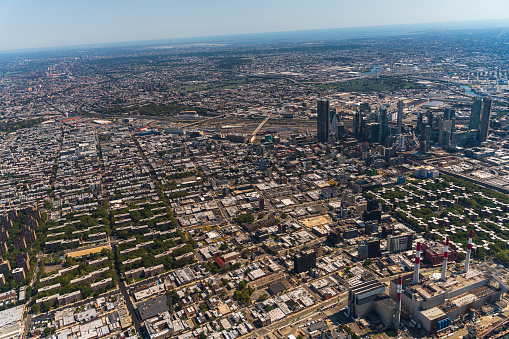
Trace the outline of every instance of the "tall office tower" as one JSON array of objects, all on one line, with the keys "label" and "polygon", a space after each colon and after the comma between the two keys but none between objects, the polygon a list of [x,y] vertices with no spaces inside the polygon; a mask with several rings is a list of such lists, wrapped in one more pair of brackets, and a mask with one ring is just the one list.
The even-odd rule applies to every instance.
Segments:
[{"label": "tall office tower", "polygon": [[346,133],[344,124],[342,123],[344,122],[339,122],[338,125],[338,139],[343,139],[343,137],[344,137]]},{"label": "tall office tower", "polygon": [[450,146],[451,142],[452,133],[453,129],[452,125],[453,121],[451,120],[442,120],[444,121],[440,121],[439,128],[439,145],[445,148],[447,148]]},{"label": "tall office tower", "polygon": [[420,146],[419,147],[419,152],[424,153],[425,153],[429,152],[430,148],[431,128],[430,126],[425,126],[424,128],[423,126],[421,133],[419,137]]},{"label": "tall office tower", "polygon": [[450,142],[451,140],[451,145],[456,145],[456,132],[455,128],[456,124],[456,119],[454,116],[451,120],[451,135]]},{"label": "tall office tower", "polygon": [[481,113],[482,101],[481,99],[476,99],[473,104],[471,110],[470,118],[469,123],[469,130],[478,130],[479,128],[480,117]]},{"label": "tall office tower", "polygon": [[444,112],[444,120],[453,120],[451,119],[455,118],[455,109],[451,108],[446,108]]},{"label": "tall office tower", "polygon": [[361,116],[360,125],[359,136],[359,140],[364,141],[366,138],[366,118],[363,116]]},{"label": "tall office tower", "polygon": [[329,101],[325,99],[318,99],[317,102],[317,136],[318,142],[322,142],[325,143],[329,141],[330,120]]},{"label": "tall office tower", "polygon": [[380,137],[379,142],[381,145],[385,145],[385,141],[389,134],[388,120],[387,113],[387,107],[384,105],[380,107],[379,117],[380,129]]},{"label": "tall office tower", "polygon": [[334,114],[331,120],[330,129],[330,136],[337,140],[338,134],[338,128],[339,124],[338,115],[336,114]]},{"label": "tall office tower", "polygon": [[419,113],[418,113],[416,129],[416,134],[420,135],[423,125],[423,114]]},{"label": "tall office tower", "polygon": [[491,109],[492,104],[492,100],[493,99],[485,97],[487,98],[483,98],[482,105],[482,109],[480,126],[479,131],[479,142],[483,142],[487,141],[487,138],[489,134],[489,128]]},{"label": "tall office tower", "polygon": [[368,123],[369,131],[369,142],[372,143],[378,143],[380,139],[380,124],[378,123],[370,123],[369,125]]},{"label": "tall office tower", "polygon": [[433,128],[433,113],[430,111],[428,111],[428,127],[429,125],[432,130]]},{"label": "tall office tower", "polygon": [[355,137],[359,137],[360,133],[360,131],[362,115],[360,111],[361,110],[357,110],[355,115],[354,130],[354,135]]},{"label": "tall office tower", "polygon": [[431,147],[431,126],[426,126],[425,129],[425,146],[426,152],[429,152]]},{"label": "tall office tower", "polygon": [[397,106],[398,106],[397,125],[397,133],[400,134],[402,133],[402,127],[403,109],[403,101],[401,100],[399,100]]},{"label": "tall office tower", "polygon": [[[442,146],[448,147],[455,144],[455,127],[456,123],[455,108],[446,108],[444,111],[443,120],[441,123],[442,127],[439,125],[439,144]],[[446,132],[449,133],[448,138],[444,138],[443,133],[444,132],[443,128],[445,125]],[[450,121],[450,127],[448,126]]]},{"label": "tall office tower", "polygon": [[371,112],[369,103],[365,102],[360,104],[360,112],[365,114],[369,114]]}]

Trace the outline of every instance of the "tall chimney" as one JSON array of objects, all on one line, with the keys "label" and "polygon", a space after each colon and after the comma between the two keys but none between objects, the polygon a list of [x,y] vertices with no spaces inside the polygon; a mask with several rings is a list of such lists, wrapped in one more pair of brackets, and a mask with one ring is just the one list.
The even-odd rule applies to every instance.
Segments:
[{"label": "tall chimney", "polygon": [[446,238],[446,241],[444,254],[442,270],[441,279],[444,281],[446,281],[447,277],[446,276],[447,265],[449,248],[449,238]]},{"label": "tall chimney", "polygon": [[412,284],[418,284],[419,282],[419,276],[420,262],[421,248],[421,244],[418,242],[417,244],[415,256],[414,270]]},{"label": "tall chimney", "polygon": [[468,241],[466,257],[466,259],[464,268],[464,272],[467,273],[469,269],[469,265],[471,253],[472,246],[473,232],[471,229]]},{"label": "tall chimney", "polygon": [[398,276],[397,290],[396,301],[397,305],[396,308],[396,312],[394,320],[394,327],[396,331],[399,329],[400,325],[401,304],[402,282],[402,276]]}]

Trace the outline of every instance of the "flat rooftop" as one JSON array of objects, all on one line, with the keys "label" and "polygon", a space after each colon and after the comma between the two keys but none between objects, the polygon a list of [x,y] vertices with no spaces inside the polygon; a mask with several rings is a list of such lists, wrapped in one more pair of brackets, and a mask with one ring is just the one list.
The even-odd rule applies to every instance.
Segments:
[{"label": "flat rooftop", "polygon": [[151,318],[159,314],[170,310],[167,304],[167,299],[165,295],[163,295],[156,298],[143,302],[139,303],[137,310],[141,321]]}]

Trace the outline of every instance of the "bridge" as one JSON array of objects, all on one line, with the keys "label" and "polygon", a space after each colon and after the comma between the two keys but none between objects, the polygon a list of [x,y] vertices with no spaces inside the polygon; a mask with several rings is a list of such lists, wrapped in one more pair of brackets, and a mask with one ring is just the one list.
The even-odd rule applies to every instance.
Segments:
[{"label": "bridge", "polygon": [[251,138],[250,136],[249,142],[251,142],[251,143],[255,141],[256,137],[257,134],[264,125],[270,118],[270,116],[266,118],[258,125],[258,126],[253,132]]}]

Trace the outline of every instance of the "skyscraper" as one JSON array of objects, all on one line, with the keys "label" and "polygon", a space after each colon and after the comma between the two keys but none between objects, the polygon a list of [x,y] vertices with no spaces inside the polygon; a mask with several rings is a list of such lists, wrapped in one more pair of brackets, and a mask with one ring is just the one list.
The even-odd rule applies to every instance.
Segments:
[{"label": "skyscraper", "polygon": [[331,120],[330,129],[330,135],[335,137],[336,138],[337,138],[338,132],[338,128],[339,124],[338,115],[336,114],[334,114]]},{"label": "skyscraper", "polygon": [[455,113],[455,108],[446,108],[444,112],[443,121],[440,121],[439,126],[439,145],[443,147],[448,148],[455,143],[455,126],[456,122]]},{"label": "skyscraper", "polygon": [[360,109],[361,113],[368,114],[371,112],[369,103],[365,102],[364,102],[360,104]]},{"label": "skyscraper", "polygon": [[470,118],[469,123],[469,130],[478,130],[479,128],[480,117],[481,113],[482,101],[481,99],[476,99],[473,104],[471,110]]},{"label": "skyscraper", "polygon": [[402,132],[402,127],[403,109],[403,101],[401,100],[399,100],[397,105],[398,105],[397,125],[397,134],[401,134]]},{"label": "skyscraper", "polygon": [[483,142],[487,141],[487,138],[489,134],[489,127],[491,110],[492,100],[492,99],[487,97],[482,99],[482,109],[480,125],[479,130],[479,142]]},{"label": "skyscraper", "polygon": [[453,120],[444,120],[440,122],[439,127],[439,145],[445,148],[449,148],[451,144],[451,140],[453,127]]},{"label": "skyscraper", "polygon": [[455,118],[455,109],[453,108],[446,108],[444,112],[444,120],[453,120],[451,119]]},{"label": "skyscraper", "polygon": [[321,142],[325,143],[329,141],[330,122],[329,101],[325,99],[319,99],[317,102],[317,136],[318,142]]},{"label": "skyscraper", "polygon": [[369,125],[368,123],[369,129],[370,139],[368,140],[372,143],[376,143],[379,142],[380,138],[380,124],[378,123],[370,123]]},{"label": "skyscraper", "polygon": [[433,115],[432,111],[428,111],[428,122],[427,122],[429,127],[432,129],[433,129]]},{"label": "skyscraper", "polygon": [[425,153],[429,152],[430,148],[430,144],[431,126],[427,125],[422,128],[421,133],[419,137],[420,146],[419,148],[419,152],[424,153]]},{"label": "skyscraper", "polygon": [[360,126],[359,135],[358,139],[362,141],[366,140],[365,139],[366,133],[366,117],[362,116],[361,115]]},{"label": "skyscraper", "polygon": [[422,113],[418,113],[416,128],[416,134],[418,134],[420,135],[422,127],[423,127],[423,115]]},{"label": "skyscraper", "polygon": [[379,143],[384,146],[385,142],[385,141],[389,134],[388,120],[387,113],[387,107],[384,105],[380,107],[379,119],[380,127],[380,136]]},{"label": "skyscraper", "polygon": [[362,116],[361,111],[357,110],[355,114],[354,131],[354,136],[358,138],[360,134],[360,128]]}]

